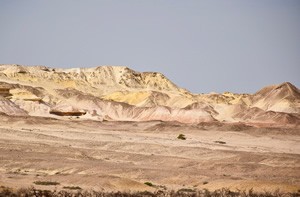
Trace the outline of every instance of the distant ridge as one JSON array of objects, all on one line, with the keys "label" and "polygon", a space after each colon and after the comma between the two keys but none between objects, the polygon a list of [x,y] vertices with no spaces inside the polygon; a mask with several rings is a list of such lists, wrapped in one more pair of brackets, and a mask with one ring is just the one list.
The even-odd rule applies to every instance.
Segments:
[{"label": "distant ridge", "polygon": [[0,112],[8,115],[19,116],[41,116],[45,117],[90,119],[101,121],[105,120],[116,121],[146,121],[150,120],[173,121],[195,124],[202,122],[213,122],[217,121],[228,122],[261,123],[298,125],[300,110],[300,90],[289,82],[265,87],[253,94],[236,94],[228,92],[221,94],[193,94],[186,90],[179,87],[162,74],[155,72],[137,72],[127,67],[121,66],[100,66],[92,68],[74,68],[68,69],[52,68],[44,66],[0,65]]}]

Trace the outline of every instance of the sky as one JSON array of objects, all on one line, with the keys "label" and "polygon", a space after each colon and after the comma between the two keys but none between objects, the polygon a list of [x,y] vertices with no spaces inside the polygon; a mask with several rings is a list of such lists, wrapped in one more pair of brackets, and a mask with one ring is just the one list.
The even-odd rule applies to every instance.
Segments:
[{"label": "sky", "polygon": [[0,64],[42,65],[65,68],[80,67],[92,67],[104,65],[116,65],[127,66],[134,70],[141,72],[150,71],[161,72],[176,84],[195,93],[221,92],[228,91],[239,93],[253,93],[265,86],[289,81],[300,88],[300,0],[167,0],[37,0],[0,0]]}]

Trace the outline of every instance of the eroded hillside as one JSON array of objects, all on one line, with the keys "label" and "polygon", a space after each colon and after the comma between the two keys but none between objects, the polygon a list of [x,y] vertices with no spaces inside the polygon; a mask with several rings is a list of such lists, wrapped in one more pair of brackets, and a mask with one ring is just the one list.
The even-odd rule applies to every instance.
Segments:
[{"label": "eroded hillside", "polygon": [[228,92],[221,94],[193,94],[188,91],[177,86],[160,73],[152,72],[137,72],[123,66],[102,66],[90,68],[59,69],[42,66],[0,65],[0,112],[10,115],[19,116],[36,116],[62,118],[72,118],[102,120],[143,121],[155,120],[172,121],[187,123],[214,122],[218,121],[227,122],[262,123],[268,124],[299,125],[300,121],[300,90],[290,83],[268,86],[253,94],[236,94]]}]

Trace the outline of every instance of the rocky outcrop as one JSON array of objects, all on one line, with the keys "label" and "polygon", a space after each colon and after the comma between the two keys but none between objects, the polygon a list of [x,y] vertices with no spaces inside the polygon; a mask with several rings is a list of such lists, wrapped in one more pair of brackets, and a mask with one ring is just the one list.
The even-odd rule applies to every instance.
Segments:
[{"label": "rocky outcrop", "polygon": [[86,114],[86,111],[81,110],[74,107],[70,105],[63,104],[59,104],[61,105],[58,105],[52,108],[49,112],[51,114],[57,115],[60,116],[81,116]]},{"label": "rocky outcrop", "polygon": [[60,116],[81,116],[86,114],[86,112],[76,111],[60,111],[52,110],[51,109],[50,114],[52,114]]},{"label": "rocky outcrop", "polygon": [[8,99],[1,96],[0,97],[0,112],[4,113],[8,115],[19,116],[27,116],[27,112],[22,109],[17,105],[13,102]]},{"label": "rocky outcrop", "polygon": [[0,86],[0,96],[7,97],[12,96],[12,94],[10,94],[10,88],[6,87]]}]

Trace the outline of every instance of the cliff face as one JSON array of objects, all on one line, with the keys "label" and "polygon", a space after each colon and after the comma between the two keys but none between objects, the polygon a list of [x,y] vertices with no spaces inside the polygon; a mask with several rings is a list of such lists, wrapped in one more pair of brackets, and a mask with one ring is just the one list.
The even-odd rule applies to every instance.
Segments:
[{"label": "cliff face", "polygon": [[151,72],[140,73],[123,66],[103,66],[92,68],[59,69],[40,66],[0,65],[0,111],[8,115],[25,115],[55,117],[67,117],[76,116],[83,119],[146,121],[150,120],[177,121],[187,123],[193,123],[217,121],[238,122],[279,122],[283,124],[299,124],[300,102],[300,92],[298,88],[289,83],[266,87],[254,94],[235,94],[228,92],[221,94],[203,94],[199,95],[193,94],[175,85],[161,73]]}]

